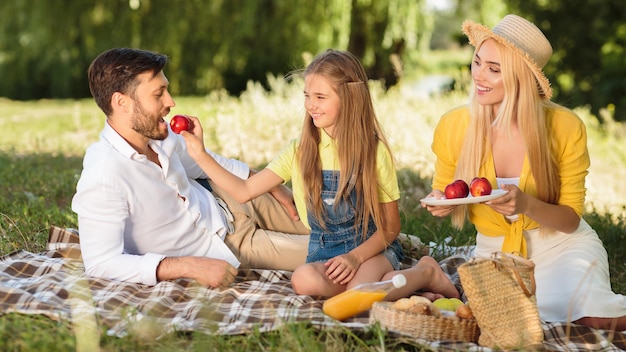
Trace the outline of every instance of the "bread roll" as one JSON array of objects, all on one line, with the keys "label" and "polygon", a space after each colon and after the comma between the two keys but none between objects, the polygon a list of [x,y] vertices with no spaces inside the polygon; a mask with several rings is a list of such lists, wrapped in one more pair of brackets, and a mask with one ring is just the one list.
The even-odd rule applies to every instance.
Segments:
[{"label": "bread roll", "polygon": [[393,303],[391,307],[396,310],[406,310],[412,307],[414,305],[413,304],[409,298],[401,298]]},{"label": "bread roll", "polygon": [[433,315],[431,307],[433,307],[432,304],[422,302],[414,305],[407,310],[409,312],[422,315]]},{"label": "bread roll", "polygon": [[457,307],[456,312],[456,316],[463,319],[473,319],[474,317],[472,312],[471,309],[468,304],[464,304]]},{"label": "bread roll", "polygon": [[421,296],[414,295],[409,298],[401,298],[394,302],[391,306],[392,309],[400,311],[404,311],[422,315],[432,315],[437,317],[441,316],[441,312],[428,298]]},{"label": "bread roll", "polygon": [[427,298],[422,296],[414,295],[410,297],[412,304],[425,303],[431,303],[431,301]]}]

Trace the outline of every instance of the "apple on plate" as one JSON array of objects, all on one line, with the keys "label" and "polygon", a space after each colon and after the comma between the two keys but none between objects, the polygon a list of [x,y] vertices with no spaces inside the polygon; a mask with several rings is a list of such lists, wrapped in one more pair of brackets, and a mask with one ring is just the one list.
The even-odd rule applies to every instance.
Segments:
[{"label": "apple on plate", "polygon": [[186,116],[182,115],[176,115],[171,118],[170,122],[170,126],[172,131],[177,134],[181,134],[179,133],[184,130],[189,131],[191,127],[191,122]]},{"label": "apple on plate", "polygon": [[469,192],[469,188],[467,184],[464,180],[459,179],[454,181],[450,184],[445,187],[444,192],[447,199],[464,198],[468,196]]},{"label": "apple on plate", "polygon": [[492,191],[492,187],[488,179],[484,177],[475,177],[471,182],[469,187],[471,195],[475,197],[482,196],[490,195]]}]

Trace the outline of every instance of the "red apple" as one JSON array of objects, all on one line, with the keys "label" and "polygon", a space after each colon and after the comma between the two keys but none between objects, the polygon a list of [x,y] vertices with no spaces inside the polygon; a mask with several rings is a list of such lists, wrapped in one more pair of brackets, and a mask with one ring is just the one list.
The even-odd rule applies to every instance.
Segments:
[{"label": "red apple", "polygon": [[461,179],[459,179],[452,182],[455,183],[460,184],[463,189],[463,191],[465,194],[466,197],[469,193],[469,187],[467,183],[463,180]]},{"label": "red apple", "polygon": [[466,198],[469,193],[469,187],[465,181],[459,179],[454,181],[450,184],[445,187],[444,193],[447,199],[462,198]]},{"label": "red apple", "polygon": [[470,192],[472,196],[476,197],[481,196],[490,195],[492,191],[492,187],[488,179],[484,177],[476,177],[471,181],[470,186]]},{"label": "red apple", "polygon": [[191,122],[186,116],[182,115],[176,115],[171,118],[170,122],[170,126],[172,131],[177,134],[184,130],[188,132],[191,126]]}]

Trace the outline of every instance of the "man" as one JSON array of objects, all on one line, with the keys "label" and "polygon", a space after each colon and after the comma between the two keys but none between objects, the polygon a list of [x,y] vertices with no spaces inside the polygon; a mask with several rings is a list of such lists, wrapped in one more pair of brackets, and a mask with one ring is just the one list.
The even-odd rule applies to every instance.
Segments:
[{"label": "man", "polygon": [[[87,274],[96,277],[153,285],[162,280],[191,278],[208,287],[225,287],[233,282],[239,266],[291,270],[305,261],[309,232],[297,219],[290,191],[284,186],[276,187],[272,192],[245,204],[239,204],[225,194],[219,194],[226,204],[195,180],[206,179],[206,175],[188,155],[183,138],[171,132],[164,118],[176,104],[168,91],[168,81],[163,71],[168,59],[165,55],[137,49],[115,48],[100,54],[90,65],[88,75],[91,94],[107,118],[99,141],[88,148],[84,158],[83,169],[72,204],[73,211],[77,212],[82,254]],[[239,177],[248,178],[251,172],[247,164],[212,153],[219,163]]]}]

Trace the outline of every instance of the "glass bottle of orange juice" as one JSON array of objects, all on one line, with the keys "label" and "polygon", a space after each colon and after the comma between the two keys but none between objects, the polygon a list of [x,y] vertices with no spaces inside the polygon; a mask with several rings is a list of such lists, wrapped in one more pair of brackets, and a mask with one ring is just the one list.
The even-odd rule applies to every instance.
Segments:
[{"label": "glass bottle of orange juice", "polygon": [[323,307],[323,312],[337,320],[343,320],[356,315],[371,308],[374,302],[383,300],[393,289],[402,287],[406,284],[406,280],[405,276],[401,274],[397,274],[392,279],[384,281],[360,284],[351,289],[332,297],[324,302]]}]

